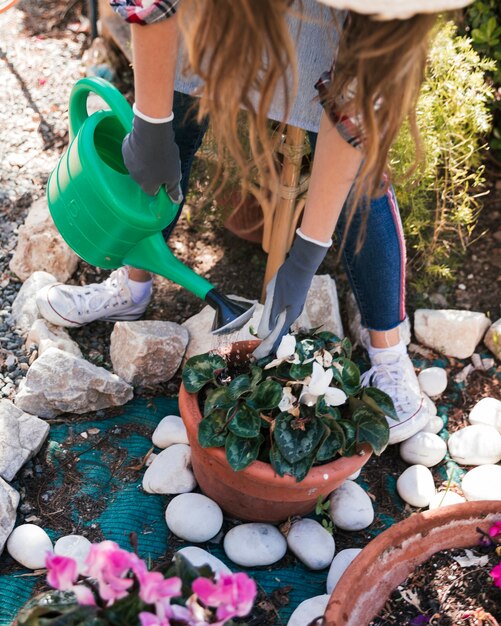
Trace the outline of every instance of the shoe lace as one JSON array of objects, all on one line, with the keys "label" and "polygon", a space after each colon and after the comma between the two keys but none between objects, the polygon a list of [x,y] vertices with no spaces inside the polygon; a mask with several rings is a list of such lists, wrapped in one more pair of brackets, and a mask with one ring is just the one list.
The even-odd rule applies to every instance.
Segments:
[{"label": "shoe lace", "polygon": [[361,379],[361,385],[364,386],[374,385],[389,395],[394,403],[397,413],[404,411],[412,406],[413,397],[407,377],[407,368],[403,358],[397,355],[395,357],[373,365],[369,370],[362,374]]},{"label": "shoe lace", "polygon": [[81,315],[83,311],[95,313],[107,308],[114,307],[121,303],[125,305],[124,296],[124,285],[127,278],[127,273],[125,268],[119,268],[110,275],[103,283],[90,285],[85,291],[72,294],[77,310]]}]

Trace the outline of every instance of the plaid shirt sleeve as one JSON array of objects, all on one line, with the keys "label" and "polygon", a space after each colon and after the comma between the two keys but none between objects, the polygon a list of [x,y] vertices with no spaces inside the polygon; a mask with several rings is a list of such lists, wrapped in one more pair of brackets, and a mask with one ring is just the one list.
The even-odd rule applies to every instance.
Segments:
[{"label": "plaid shirt sleeve", "polygon": [[332,79],[332,70],[323,73],[315,85],[319,95],[320,101],[330,119],[342,137],[351,145],[356,148],[360,148],[363,143],[363,130],[361,121],[359,116],[349,116],[338,113],[336,109],[336,105],[328,101],[328,92]]},{"label": "plaid shirt sleeve", "polygon": [[180,0],[109,0],[111,7],[116,12],[128,22],[143,25],[153,23],[164,19],[173,16],[176,12]]}]

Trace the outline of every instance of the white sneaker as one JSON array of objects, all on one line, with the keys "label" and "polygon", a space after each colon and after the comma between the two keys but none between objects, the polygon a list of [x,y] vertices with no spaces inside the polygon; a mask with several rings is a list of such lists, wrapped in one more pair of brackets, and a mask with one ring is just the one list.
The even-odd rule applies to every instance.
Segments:
[{"label": "white sneaker", "polygon": [[44,287],[37,292],[36,299],[37,305],[41,314],[46,320],[55,325],[67,327],[79,327],[96,320],[112,321],[135,320],[142,316],[151,298],[151,291],[139,303],[134,303],[128,283],[128,276],[126,268],[118,268],[102,283],[96,283],[85,286],[66,285],[61,283],[52,284]]},{"label": "white sneaker", "polygon": [[373,354],[371,358],[372,368],[362,375],[361,380],[363,386],[375,386],[389,395],[393,401],[399,420],[399,422],[387,417],[388,424],[390,428],[389,444],[399,443],[409,438],[425,427],[430,418],[429,409],[421,392],[416,374],[410,358],[407,353],[389,349]]}]

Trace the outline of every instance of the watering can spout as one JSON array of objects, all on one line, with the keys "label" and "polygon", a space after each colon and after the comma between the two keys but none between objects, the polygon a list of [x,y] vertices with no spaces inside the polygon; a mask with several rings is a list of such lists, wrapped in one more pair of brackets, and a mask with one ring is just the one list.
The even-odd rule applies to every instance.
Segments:
[{"label": "watering can spout", "polygon": [[216,335],[230,333],[240,329],[250,320],[256,308],[256,304],[246,301],[237,301],[220,293],[214,288],[207,293],[205,298],[206,302],[215,310],[215,316],[212,329],[212,333]]}]

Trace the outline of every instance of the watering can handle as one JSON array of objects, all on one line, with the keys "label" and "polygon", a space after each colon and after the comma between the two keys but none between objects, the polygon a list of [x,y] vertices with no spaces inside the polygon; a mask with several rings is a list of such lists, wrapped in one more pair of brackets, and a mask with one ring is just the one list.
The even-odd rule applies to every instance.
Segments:
[{"label": "watering can handle", "polygon": [[77,81],[72,90],[70,98],[69,111],[70,133],[70,140],[74,138],[80,128],[88,117],[87,108],[87,98],[90,93],[94,93],[101,97],[110,107],[113,113],[115,114],[127,133],[131,132],[133,117],[133,113],[131,108],[122,94],[112,84],[100,77],[86,77]]}]

